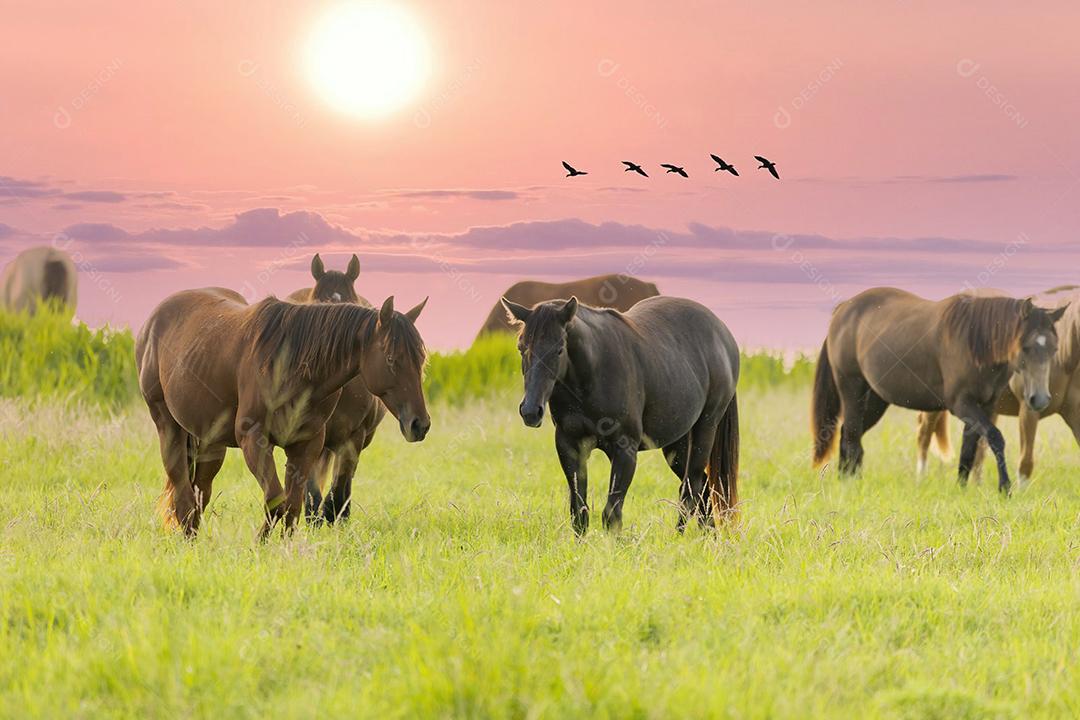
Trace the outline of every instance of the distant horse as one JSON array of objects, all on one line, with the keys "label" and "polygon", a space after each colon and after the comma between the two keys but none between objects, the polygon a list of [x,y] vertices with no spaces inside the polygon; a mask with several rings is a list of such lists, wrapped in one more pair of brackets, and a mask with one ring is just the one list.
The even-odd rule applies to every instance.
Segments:
[{"label": "distant horse", "polygon": [[[559,299],[565,300],[573,296],[583,303],[597,308],[611,308],[626,312],[637,302],[660,294],[655,283],[642,281],[632,276],[620,274],[608,274],[562,283],[550,283],[535,281],[523,281],[516,283],[504,292],[503,297],[526,307],[532,307],[538,303]],[[495,303],[477,337],[494,332],[516,333],[516,329],[507,319],[506,313],[501,303]]]},{"label": "distant horse", "polygon": [[[335,410],[326,424],[324,446],[309,484],[305,500],[306,512],[309,518],[321,517],[329,522],[350,516],[352,484],[360,454],[370,443],[386,411],[383,405],[367,388],[362,378],[358,377],[345,385]],[[354,254],[345,273],[325,270],[320,255],[315,255],[312,262],[312,274],[316,282],[315,287],[296,291],[289,296],[290,300],[306,303],[311,302],[350,303],[370,307],[369,303],[355,292],[353,283],[359,274],[359,260]],[[327,475],[331,475],[328,489],[322,485],[322,481]],[[324,501],[323,493],[328,490],[328,494]]]},{"label": "distant horse", "polygon": [[[1080,444],[1080,341],[1080,289],[1075,286],[1061,286],[1035,297],[1036,305],[1047,308],[1067,308],[1056,326],[1059,342],[1058,349],[1051,363],[1049,376],[1050,402],[1042,411],[1036,412],[1017,398],[1022,397],[1022,380],[1014,375],[1008,391],[1003,392],[995,409],[995,414],[1019,417],[1019,429],[1021,452],[1018,473],[1021,482],[1028,480],[1033,474],[1035,437],[1039,420],[1057,414],[1062,417]],[[925,473],[927,453],[932,437],[936,436],[943,456],[949,453],[948,414],[944,412],[927,412],[919,414],[918,455],[917,471],[921,475]],[[985,445],[980,442],[973,465],[973,473],[978,476]]]},{"label": "distant horse", "polygon": [[355,293],[354,284],[359,275],[360,267],[358,256],[353,254],[345,272],[327,271],[319,254],[315,254],[311,264],[311,273],[316,282],[316,286],[295,291],[288,296],[288,300],[299,303],[320,302],[343,302],[357,304],[366,307],[372,307],[371,302]]},{"label": "distant horse", "polygon": [[59,250],[45,245],[21,251],[4,269],[0,279],[0,306],[12,312],[34,312],[40,303],[51,301],[61,303],[74,312],[77,302],[77,277],[76,268],[70,256]]},{"label": "distant horse", "polygon": [[[426,351],[414,325],[420,306],[404,314],[395,312],[391,296],[378,311],[349,304],[299,305],[268,298],[250,307],[238,293],[218,287],[177,293],[157,306],[141,331],[135,347],[140,388],[158,432],[167,478],[163,497],[165,516],[193,535],[228,447],[241,447],[246,463],[264,491],[265,511],[264,537],[279,520],[290,529],[302,510],[305,487],[324,444],[326,423],[335,410],[342,388],[358,376],[397,418],[402,433],[408,442],[423,440],[431,425],[420,381]],[[283,447],[287,458],[284,492],[277,476],[273,447]]]},{"label": "distant horse", "polygon": [[662,447],[669,467],[681,481],[679,531],[695,513],[701,523],[732,518],[736,514],[739,434],[736,388],[739,371],[739,350],[729,330],[710,310],[690,300],[661,296],[640,301],[627,313],[588,307],[574,298],[546,302],[530,309],[504,298],[502,302],[511,320],[521,326],[519,341],[525,394],[518,411],[527,426],[539,427],[547,404],[555,425],[555,448],[569,486],[571,523],[576,533],[582,534],[588,529],[587,460],[593,449],[600,449],[611,461],[609,493],[602,517],[605,528],[616,530],[621,527],[623,503],[635,471],[638,451]]},{"label": "distant horse", "polygon": [[815,463],[820,464],[830,455],[841,417],[840,473],[854,473],[860,469],[863,453],[861,438],[882,416],[890,404],[922,411],[949,410],[966,422],[959,467],[960,484],[967,482],[979,437],[984,438],[997,458],[1000,491],[1008,493],[1010,486],[1004,455],[1004,438],[991,419],[991,413],[1015,369],[1026,404],[1039,411],[1050,403],[1049,370],[1058,342],[1054,324],[1064,310],[1051,312],[1035,307],[1030,299],[956,295],[936,303],[895,288],[874,288],[840,304],[834,312],[815,373],[812,408]]}]

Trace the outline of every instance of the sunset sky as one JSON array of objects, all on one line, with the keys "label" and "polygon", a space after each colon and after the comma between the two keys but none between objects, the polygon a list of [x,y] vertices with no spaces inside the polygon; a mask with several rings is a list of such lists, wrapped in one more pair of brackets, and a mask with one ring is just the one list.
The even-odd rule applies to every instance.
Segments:
[{"label": "sunset sky", "polygon": [[[161,298],[178,289],[211,285],[234,287],[253,299],[305,287],[311,254],[342,270],[353,251],[361,257],[360,293],[377,302],[392,293],[406,306],[432,296],[419,327],[431,347],[467,346],[503,288],[520,278],[561,279],[629,270],[671,294],[695,298],[718,312],[743,346],[808,347],[819,345],[833,304],[868,286],[896,285],[936,298],[976,285],[1025,294],[1080,279],[1080,53],[1076,52],[1077,3],[927,2],[710,3],[600,2],[387,2],[411,24],[407,55],[393,51],[398,35],[381,33],[372,41],[390,45],[369,67],[356,68],[318,43],[342,2],[112,2],[0,0],[0,265],[26,246],[55,243],[74,255],[80,267],[80,317],[90,323],[140,324]],[[324,83],[380,110],[359,112],[328,100]],[[712,172],[711,152],[737,165],[741,176]],[[755,169],[755,153],[775,160],[782,180]],[[385,90],[356,90],[352,81],[375,73]],[[622,159],[642,163],[652,177],[623,173]],[[689,179],[663,174],[662,161],[685,166]],[[562,159],[591,174],[565,179]]]}]

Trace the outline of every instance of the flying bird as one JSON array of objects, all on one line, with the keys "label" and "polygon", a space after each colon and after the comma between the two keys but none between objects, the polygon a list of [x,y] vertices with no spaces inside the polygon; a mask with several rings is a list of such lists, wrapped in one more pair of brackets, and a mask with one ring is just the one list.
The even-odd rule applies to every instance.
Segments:
[{"label": "flying bird", "polygon": [[661,164],[661,167],[667,168],[667,173],[676,173],[680,175],[685,178],[688,178],[688,175],[685,170],[681,167],[676,166],[671,164]]},{"label": "flying bird", "polygon": [[734,166],[726,162],[721,158],[714,154],[710,154],[711,158],[720,166],[713,171],[726,171],[737,177],[739,174]]},{"label": "flying bird", "polygon": [[754,155],[755,159],[762,163],[758,169],[767,169],[775,179],[779,180],[780,178],[774,163],[763,157]]},{"label": "flying bird", "polygon": [[647,173],[646,173],[641,166],[629,161],[621,161],[626,167],[624,172],[632,171],[637,173],[643,176],[648,177]]},{"label": "flying bird", "polygon": [[567,177],[573,177],[581,175],[586,175],[589,173],[585,171],[580,171],[576,169],[569,164],[565,161],[562,161],[562,165],[568,172]]}]

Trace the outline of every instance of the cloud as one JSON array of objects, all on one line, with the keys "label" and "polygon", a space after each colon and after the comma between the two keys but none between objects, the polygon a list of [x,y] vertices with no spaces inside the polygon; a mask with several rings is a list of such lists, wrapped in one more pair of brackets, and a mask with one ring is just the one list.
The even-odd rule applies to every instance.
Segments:
[{"label": "cloud", "polygon": [[900,175],[885,177],[861,177],[855,176],[833,177],[812,177],[792,178],[797,182],[824,183],[840,183],[858,185],[897,184],[971,184],[1013,182],[1021,180],[1021,176],[1010,174],[994,173],[943,175]]},{"label": "cloud", "polygon": [[12,198],[34,198],[54,196],[60,194],[60,190],[40,181],[36,181],[19,179],[8,176],[0,176],[0,195]]},{"label": "cloud", "polygon": [[0,223],[0,239],[10,237],[15,235],[19,232],[13,227],[4,223]]},{"label": "cloud", "polygon": [[89,202],[110,203],[119,203],[127,200],[127,196],[121,193],[113,191],[92,190],[63,193],[63,197],[69,199]]},{"label": "cloud", "polygon": [[500,201],[520,199],[521,195],[518,191],[489,189],[429,189],[423,190],[389,191],[383,194],[391,197],[417,199],[422,198],[429,198],[468,199],[486,201]]}]

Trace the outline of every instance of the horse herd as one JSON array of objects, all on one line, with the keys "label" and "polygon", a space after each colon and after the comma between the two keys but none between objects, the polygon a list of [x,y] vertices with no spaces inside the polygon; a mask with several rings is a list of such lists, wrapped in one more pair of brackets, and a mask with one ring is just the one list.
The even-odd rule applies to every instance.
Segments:
[{"label": "horse herd", "polygon": [[[166,479],[161,508],[168,521],[195,535],[228,447],[239,447],[264,496],[264,536],[279,524],[290,530],[305,513],[309,520],[331,522],[349,516],[352,482],[358,460],[388,410],[407,442],[422,442],[431,426],[421,380],[427,352],[415,324],[427,301],[401,313],[390,296],[377,310],[354,291],[361,265],[354,254],[345,272],[327,270],[317,254],[310,265],[315,286],[249,305],[240,294],[223,288],[188,290],[169,296],[152,313],[135,340],[139,387],[158,432]],[[518,283],[502,299],[484,329],[516,328],[525,391],[518,411],[525,425],[539,428],[548,409],[555,427],[555,450],[568,484],[571,525],[579,535],[588,529],[588,455],[598,449],[611,460],[608,496],[601,518],[606,529],[618,529],[640,450],[660,449],[680,484],[678,530],[691,519],[710,526],[731,522],[738,514],[739,419],[738,412],[739,346],[716,314],[692,300],[659,295],[656,285],[614,274],[565,285]],[[994,426],[998,414],[1019,415],[1022,447],[1021,478],[1031,477],[1034,431],[1040,417],[1061,413],[1080,443],[1080,390],[1072,389],[1080,359],[1080,291],[1070,285],[1033,298],[1015,299],[995,291],[967,292],[934,302],[894,288],[871,288],[836,306],[817,362],[811,405],[814,463],[824,464],[838,444],[840,474],[858,473],[863,459],[862,438],[892,404],[919,411],[919,470],[922,474],[931,437],[948,453],[947,410],[964,422],[958,477],[962,485],[978,465],[983,440],[994,454],[1001,492],[1011,491],[1002,433]],[[13,274],[56,285],[57,268]],[[285,450],[286,464],[283,483],[274,461],[274,446]],[[46,253],[38,263],[57,262]]]}]

